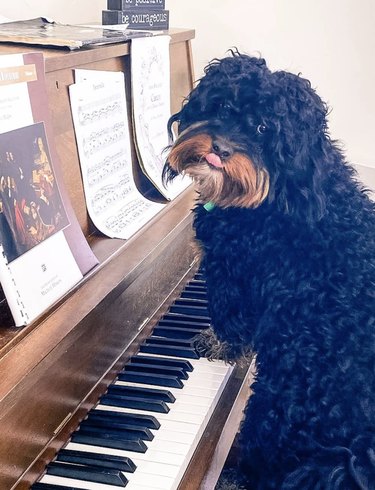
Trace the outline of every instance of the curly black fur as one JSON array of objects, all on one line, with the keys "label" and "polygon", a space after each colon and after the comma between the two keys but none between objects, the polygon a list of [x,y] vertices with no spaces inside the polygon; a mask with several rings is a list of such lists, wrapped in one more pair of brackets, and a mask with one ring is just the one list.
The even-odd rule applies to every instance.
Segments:
[{"label": "curly black fur", "polygon": [[[197,238],[203,249],[210,308],[214,330],[219,339],[229,345],[234,356],[247,346],[257,352],[257,373],[241,430],[242,458],[240,465],[246,488],[254,490],[375,490],[375,206],[357,180],[353,168],[347,164],[338,144],[329,137],[326,120],[328,109],[306,79],[284,71],[270,72],[264,60],[235,53],[222,60],[215,60],[205,69],[205,75],[187,99],[180,112],[171,118],[170,125],[177,121],[182,139],[201,131],[214,140],[218,136],[247,156],[255,169],[263,169],[270,175],[267,197],[256,205],[242,206],[216,206],[207,212],[201,198],[196,205],[194,224]],[[203,157],[195,162],[179,162],[178,168],[167,161],[164,173],[166,180],[198,163],[207,174],[225,173],[225,158],[223,168],[210,168]],[[204,175],[197,182],[204,185]]]}]

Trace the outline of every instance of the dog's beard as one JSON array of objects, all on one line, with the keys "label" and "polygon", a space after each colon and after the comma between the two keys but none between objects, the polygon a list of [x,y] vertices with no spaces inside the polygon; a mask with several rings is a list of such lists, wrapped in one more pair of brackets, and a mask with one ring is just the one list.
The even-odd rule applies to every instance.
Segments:
[{"label": "dog's beard", "polygon": [[194,134],[190,136],[183,132],[172,148],[168,157],[169,174],[171,178],[178,174],[188,174],[195,182],[202,202],[211,202],[222,207],[234,206],[243,207],[257,207],[266,199],[269,189],[269,174],[264,168],[258,168],[248,156],[240,152],[236,152],[227,159],[221,168],[217,168],[209,164],[205,156],[212,152],[213,141],[210,135],[204,133]]}]

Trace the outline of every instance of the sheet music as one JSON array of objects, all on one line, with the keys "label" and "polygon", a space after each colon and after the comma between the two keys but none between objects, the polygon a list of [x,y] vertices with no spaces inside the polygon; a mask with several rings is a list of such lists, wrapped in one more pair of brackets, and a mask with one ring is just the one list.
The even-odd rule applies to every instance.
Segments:
[{"label": "sheet music", "polygon": [[133,178],[131,153],[124,80],[124,74],[120,72],[112,72],[89,70],[75,70],[76,83],[70,86],[70,99],[83,179],[87,208],[92,221],[101,232],[110,237],[127,239],[137,231],[165,206],[148,200],[138,191]]},{"label": "sheet music", "polygon": [[162,182],[162,171],[167,154],[166,150],[169,144],[167,128],[167,123],[170,116],[170,83],[169,36],[159,36],[155,37],[132,39],[131,52],[132,91],[134,125],[135,129],[136,144],[142,169],[147,176],[166,198],[172,199],[184,190],[191,182],[189,177],[178,177],[170,184],[165,187]]}]

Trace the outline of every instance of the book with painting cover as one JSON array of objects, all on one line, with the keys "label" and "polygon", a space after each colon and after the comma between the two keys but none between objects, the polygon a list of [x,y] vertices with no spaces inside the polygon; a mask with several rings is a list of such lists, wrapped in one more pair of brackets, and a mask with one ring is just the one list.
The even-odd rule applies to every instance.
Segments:
[{"label": "book with painting cover", "polygon": [[16,326],[22,326],[30,323],[61,298],[81,280],[98,262],[87,242],[75,215],[64,186],[62,173],[54,144],[54,137],[49,115],[47,94],[44,76],[44,61],[42,52],[0,56],[0,282]]},{"label": "book with painting cover", "polygon": [[156,10],[161,9],[165,9],[165,0],[107,0],[107,10],[126,10],[135,8],[142,9]]}]

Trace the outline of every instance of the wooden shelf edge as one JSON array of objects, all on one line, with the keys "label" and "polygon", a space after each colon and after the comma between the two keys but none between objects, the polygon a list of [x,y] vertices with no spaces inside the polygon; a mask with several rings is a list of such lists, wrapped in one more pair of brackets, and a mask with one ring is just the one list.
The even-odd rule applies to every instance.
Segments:
[{"label": "wooden shelf edge", "polygon": [[255,359],[254,359],[248,369],[242,383],[227,419],[221,433],[220,438],[217,443],[215,451],[207,471],[199,489],[200,490],[211,490],[215,487],[225,463],[234,440],[237,434],[243,417],[243,413],[252,390],[250,388],[254,377],[255,371]]}]

